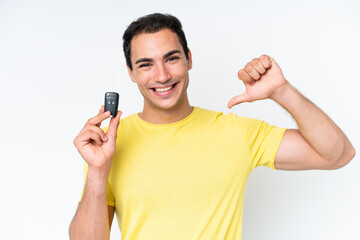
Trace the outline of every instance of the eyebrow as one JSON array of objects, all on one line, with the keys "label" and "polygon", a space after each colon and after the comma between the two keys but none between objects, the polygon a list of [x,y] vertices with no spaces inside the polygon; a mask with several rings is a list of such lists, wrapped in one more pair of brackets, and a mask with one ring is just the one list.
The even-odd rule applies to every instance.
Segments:
[{"label": "eyebrow", "polygon": [[[136,64],[143,62],[151,62],[154,60],[151,58],[140,58],[142,59],[138,59],[135,63]],[[180,50],[173,50],[169,52],[164,55],[163,58],[166,58],[176,53],[181,53]]]}]

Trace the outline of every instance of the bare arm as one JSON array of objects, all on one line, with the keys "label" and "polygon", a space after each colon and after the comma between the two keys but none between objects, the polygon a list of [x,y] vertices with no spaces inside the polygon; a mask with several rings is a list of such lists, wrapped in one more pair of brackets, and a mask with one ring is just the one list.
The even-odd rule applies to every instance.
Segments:
[{"label": "bare arm", "polygon": [[[88,171],[88,176],[86,182],[83,198],[79,204],[75,215],[70,225],[69,231],[70,239],[110,239],[110,231],[113,218],[115,210],[115,208],[107,205],[107,180],[102,180],[101,176],[95,176],[102,174],[97,172]],[[98,180],[97,177],[101,177]]]},{"label": "bare arm", "polygon": [[69,227],[69,235],[71,240],[79,240],[83,239],[90,240],[106,240],[110,238],[110,229],[115,209],[107,205],[107,183],[111,165],[111,161],[116,149],[116,144],[117,130],[121,113],[120,111],[115,118],[111,118],[108,131],[105,134],[100,127],[102,121],[109,117],[110,113],[104,111],[104,106],[102,106],[97,116],[90,119],[88,121],[75,139],[74,143],[83,158],[89,166],[87,174],[83,198],[79,204],[75,215]]},{"label": "bare arm", "polygon": [[280,144],[275,160],[275,168],[283,170],[327,169],[336,169],[346,165],[355,156],[355,150],[348,139],[340,128],[320,109],[307,99],[292,86],[285,78],[280,68],[273,58],[263,55],[261,57],[254,59],[239,71],[239,77],[244,83],[246,87],[246,92],[231,99],[228,105],[230,108],[242,102],[250,102],[268,98],[274,100],[290,113],[297,123],[300,129],[291,129],[286,131]]},{"label": "bare arm", "polygon": [[323,169],[337,169],[346,165],[355,155],[355,151],[351,143],[343,132],[323,111],[307,99],[287,82],[273,94],[272,99],[278,103],[290,113],[297,123],[299,129],[287,130],[282,139],[275,161],[275,166],[277,169],[288,170]]},{"label": "bare arm", "polygon": [[[109,206],[107,206],[108,216],[109,230],[110,232],[113,220],[115,213],[115,207],[107,205]],[[80,210],[78,210],[82,207],[80,207],[80,203],[79,203],[76,213],[72,221],[76,221],[76,216]],[[70,227],[71,229],[71,224]]]}]

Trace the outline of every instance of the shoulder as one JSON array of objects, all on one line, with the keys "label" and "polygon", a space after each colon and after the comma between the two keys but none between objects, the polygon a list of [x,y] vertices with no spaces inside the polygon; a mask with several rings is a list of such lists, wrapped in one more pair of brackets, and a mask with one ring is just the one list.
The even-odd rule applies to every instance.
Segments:
[{"label": "shoulder", "polygon": [[257,125],[263,123],[264,121],[258,119],[241,116],[234,113],[228,112],[230,113],[225,113],[222,111],[211,110],[209,109],[197,107],[199,115],[200,118],[205,119],[212,119],[216,121],[217,122],[226,122],[229,124],[234,124],[242,126],[251,125]]},{"label": "shoulder", "polygon": [[285,128],[278,127],[267,122],[266,121],[254,118],[237,115],[236,113],[229,112],[224,114],[224,112],[211,110],[200,108],[201,115],[203,119],[208,119],[203,121],[202,122],[201,127],[211,126],[218,130],[225,132],[230,135],[242,136],[248,139],[252,139],[261,138],[264,136],[269,136],[275,134],[276,136],[280,136],[284,133]]}]

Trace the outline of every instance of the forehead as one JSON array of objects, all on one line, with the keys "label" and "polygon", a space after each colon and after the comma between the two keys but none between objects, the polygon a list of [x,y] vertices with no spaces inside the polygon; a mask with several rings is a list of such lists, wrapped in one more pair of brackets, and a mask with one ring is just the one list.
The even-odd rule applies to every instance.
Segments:
[{"label": "forehead", "polygon": [[180,50],[183,54],[183,50],[177,35],[169,29],[163,29],[159,31],[154,33],[142,33],[134,37],[131,42],[131,57],[132,61],[136,61],[136,59],[141,58],[152,58],[161,57],[170,51],[175,50]]}]

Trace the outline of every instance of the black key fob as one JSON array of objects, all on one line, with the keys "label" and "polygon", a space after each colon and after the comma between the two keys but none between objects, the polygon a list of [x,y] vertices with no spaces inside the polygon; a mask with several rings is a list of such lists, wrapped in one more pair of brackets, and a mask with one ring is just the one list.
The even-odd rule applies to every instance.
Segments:
[{"label": "black key fob", "polygon": [[119,94],[115,92],[106,92],[105,95],[105,112],[108,111],[110,111],[112,117],[116,117],[118,109],[119,98]]}]

